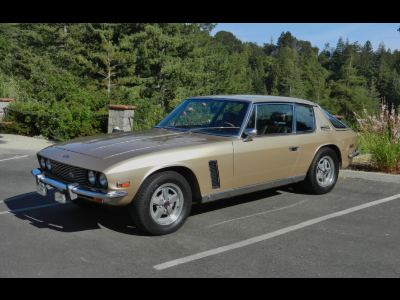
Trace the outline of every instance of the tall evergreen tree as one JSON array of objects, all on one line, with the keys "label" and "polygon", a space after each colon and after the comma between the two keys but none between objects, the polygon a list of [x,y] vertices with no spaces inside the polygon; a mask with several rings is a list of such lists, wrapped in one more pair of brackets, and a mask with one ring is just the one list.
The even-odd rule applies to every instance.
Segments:
[{"label": "tall evergreen tree", "polygon": [[98,24],[88,24],[88,34],[91,38],[91,42],[88,46],[86,57],[81,56],[79,60],[93,72],[92,82],[96,85],[100,87],[109,98],[113,95],[112,99],[116,99],[120,94],[118,91],[118,86],[139,83],[138,77],[134,75],[136,58],[136,52],[133,48],[133,44],[128,37],[120,35],[120,24],[104,23]]}]

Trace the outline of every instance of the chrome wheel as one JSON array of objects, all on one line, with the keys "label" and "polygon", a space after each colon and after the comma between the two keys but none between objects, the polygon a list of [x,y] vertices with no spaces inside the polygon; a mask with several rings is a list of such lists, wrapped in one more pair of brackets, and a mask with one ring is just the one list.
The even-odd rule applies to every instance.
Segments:
[{"label": "chrome wheel", "polygon": [[331,184],[334,180],[334,174],[335,176],[334,169],[334,164],[332,158],[328,156],[323,156],[319,161],[317,167],[316,178],[318,183],[321,187],[325,187]]},{"label": "chrome wheel", "polygon": [[167,183],[162,185],[153,193],[150,204],[150,212],[152,217],[155,222],[161,225],[168,225],[176,221],[180,215],[182,211],[184,200],[183,194],[181,190],[177,185],[171,183]]}]

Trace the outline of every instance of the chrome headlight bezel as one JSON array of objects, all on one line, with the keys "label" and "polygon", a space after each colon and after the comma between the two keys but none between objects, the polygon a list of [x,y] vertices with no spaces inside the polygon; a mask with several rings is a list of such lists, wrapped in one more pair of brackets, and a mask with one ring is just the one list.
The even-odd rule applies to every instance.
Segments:
[{"label": "chrome headlight bezel", "polygon": [[109,187],[108,186],[108,181],[104,173],[99,172],[97,175],[97,181],[100,187],[105,188]]},{"label": "chrome headlight bezel", "polygon": [[45,170],[46,168],[46,159],[44,157],[40,157],[40,165],[42,168],[42,170]]},{"label": "chrome headlight bezel", "polygon": [[86,178],[88,183],[92,186],[95,184],[96,180],[96,173],[93,171],[92,170],[88,170],[86,173]]},{"label": "chrome headlight bezel", "polygon": [[52,167],[51,164],[50,159],[46,158],[48,159],[45,159],[46,170],[47,169],[49,171],[51,171]]}]

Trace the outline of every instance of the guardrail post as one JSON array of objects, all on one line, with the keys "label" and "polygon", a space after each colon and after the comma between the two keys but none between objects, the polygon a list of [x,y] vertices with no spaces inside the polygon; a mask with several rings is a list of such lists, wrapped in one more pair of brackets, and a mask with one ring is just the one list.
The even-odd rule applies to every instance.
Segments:
[{"label": "guardrail post", "polygon": [[132,119],[134,115],[134,111],[136,108],[135,106],[119,105],[106,105],[109,109],[108,128],[108,133],[112,133],[113,129],[118,126],[120,129],[124,130],[124,132],[133,130],[132,129],[132,124],[133,120]]}]

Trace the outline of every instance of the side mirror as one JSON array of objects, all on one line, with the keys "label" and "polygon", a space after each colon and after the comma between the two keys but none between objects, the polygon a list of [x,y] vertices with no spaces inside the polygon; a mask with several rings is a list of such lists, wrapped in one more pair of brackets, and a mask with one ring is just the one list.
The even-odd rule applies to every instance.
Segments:
[{"label": "side mirror", "polygon": [[246,136],[244,140],[242,141],[244,142],[248,142],[253,140],[252,138],[256,136],[257,136],[258,132],[256,129],[252,128],[253,129],[246,129],[244,133]]}]

